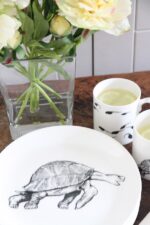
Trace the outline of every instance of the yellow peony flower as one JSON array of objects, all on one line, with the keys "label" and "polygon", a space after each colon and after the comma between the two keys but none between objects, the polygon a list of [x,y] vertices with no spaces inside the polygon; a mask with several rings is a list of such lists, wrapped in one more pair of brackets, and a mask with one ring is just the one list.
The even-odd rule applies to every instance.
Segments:
[{"label": "yellow peony flower", "polygon": [[78,27],[91,30],[103,30],[109,33],[116,35],[118,35],[124,32],[129,30],[130,27],[129,22],[127,18],[131,12],[131,1],[129,0],[56,0],[56,2],[60,11],[59,10],[60,15],[64,16],[70,23],[76,27]]}]

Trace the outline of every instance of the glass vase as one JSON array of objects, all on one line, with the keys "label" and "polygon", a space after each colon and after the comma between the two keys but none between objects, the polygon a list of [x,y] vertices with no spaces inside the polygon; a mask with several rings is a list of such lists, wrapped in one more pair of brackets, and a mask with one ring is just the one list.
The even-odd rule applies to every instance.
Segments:
[{"label": "glass vase", "polygon": [[38,59],[26,60],[14,61],[6,65],[0,65],[0,84],[1,92],[3,96],[6,107],[9,122],[10,132],[13,140],[33,130],[45,127],[59,125],[71,125],[73,120],[72,116],[73,112],[73,105],[75,73],[75,58],[70,57],[59,60],[49,59]]}]

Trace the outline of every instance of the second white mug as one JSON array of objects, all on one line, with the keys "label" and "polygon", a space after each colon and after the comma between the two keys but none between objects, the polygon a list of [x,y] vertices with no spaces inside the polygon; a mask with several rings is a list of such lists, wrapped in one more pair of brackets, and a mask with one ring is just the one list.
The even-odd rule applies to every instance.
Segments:
[{"label": "second white mug", "polygon": [[[145,98],[141,100],[141,90],[139,86],[134,82],[130,80],[122,78],[110,78],[104,80],[100,82],[94,87],[93,92],[93,115],[94,129],[105,133],[114,138],[122,144],[125,145],[132,142],[133,134],[133,126],[137,115],[141,110],[142,105],[145,103],[150,103],[150,97]],[[121,96],[118,102],[112,103],[114,104],[109,103],[109,99],[114,97],[113,94],[113,90],[121,92]],[[104,96],[102,99],[101,97],[104,92]],[[125,102],[123,99],[126,95]],[[130,95],[132,96],[128,96],[128,92]]]},{"label": "second white mug", "polygon": [[132,147],[132,154],[140,170],[141,174],[141,176],[145,179],[150,180],[150,110],[146,110],[138,115],[134,124],[133,140]]}]

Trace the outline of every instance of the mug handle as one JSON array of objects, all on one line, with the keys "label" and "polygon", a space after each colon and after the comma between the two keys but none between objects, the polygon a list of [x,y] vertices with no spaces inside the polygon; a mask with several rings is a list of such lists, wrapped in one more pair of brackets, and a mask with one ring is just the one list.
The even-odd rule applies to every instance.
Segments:
[{"label": "mug handle", "polygon": [[138,112],[141,112],[142,108],[143,105],[147,103],[150,103],[150,97],[145,97],[147,98],[140,99],[138,110]]}]

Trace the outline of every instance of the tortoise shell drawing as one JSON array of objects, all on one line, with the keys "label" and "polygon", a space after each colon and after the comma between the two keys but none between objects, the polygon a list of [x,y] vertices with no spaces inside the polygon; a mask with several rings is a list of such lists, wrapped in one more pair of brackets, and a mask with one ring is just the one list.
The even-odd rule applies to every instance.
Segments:
[{"label": "tortoise shell drawing", "polygon": [[83,164],[70,161],[52,161],[38,168],[32,176],[28,184],[24,186],[24,191],[20,192],[16,195],[11,196],[9,199],[9,206],[12,208],[17,208],[21,202],[26,202],[24,206],[25,209],[33,209],[38,208],[38,203],[39,205],[40,200],[48,196],[59,196],[63,195],[65,197],[58,203],[58,207],[62,209],[68,209],[70,205],[77,196],[81,194],[81,197],[77,201],[75,205],[75,209],[80,209],[93,199],[98,193],[98,189],[92,185],[92,180],[104,181],[114,185],[119,186],[125,179],[126,177],[115,174],[105,174],[95,170]]}]

